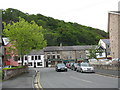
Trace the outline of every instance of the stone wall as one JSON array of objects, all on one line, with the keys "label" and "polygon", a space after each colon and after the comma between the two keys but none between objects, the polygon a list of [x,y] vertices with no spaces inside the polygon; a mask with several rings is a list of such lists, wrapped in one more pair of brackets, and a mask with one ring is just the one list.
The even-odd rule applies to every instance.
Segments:
[{"label": "stone wall", "polygon": [[3,75],[2,79],[5,80],[9,79],[16,76],[20,75],[20,74],[28,72],[28,66],[26,66],[22,68],[13,69],[9,69],[3,70]]},{"label": "stone wall", "polygon": [[100,69],[113,70],[119,70],[120,72],[120,64],[115,64],[111,65],[92,65],[95,67],[93,68]]}]

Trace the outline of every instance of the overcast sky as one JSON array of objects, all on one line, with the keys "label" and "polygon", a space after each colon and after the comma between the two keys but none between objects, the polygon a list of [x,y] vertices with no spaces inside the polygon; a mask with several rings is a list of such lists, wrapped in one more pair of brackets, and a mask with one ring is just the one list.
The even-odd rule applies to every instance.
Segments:
[{"label": "overcast sky", "polygon": [[56,19],[63,20],[67,22],[76,22],[83,25],[89,26],[100,29],[107,31],[108,17],[108,12],[111,11],[117,11],[118,9],[118,4],[119,0],[3,0],[1,1],[0,2],[0,8],[3,9],[12,8],[20,10],[25,13],[33,14],[37,14],[39,13],[46,16],[52,17]]}]

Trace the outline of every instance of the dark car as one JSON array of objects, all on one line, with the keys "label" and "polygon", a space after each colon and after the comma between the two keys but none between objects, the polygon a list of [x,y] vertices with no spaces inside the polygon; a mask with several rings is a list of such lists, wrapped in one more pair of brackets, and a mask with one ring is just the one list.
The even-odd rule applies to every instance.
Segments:
[{"label": "dark car", "polygon": [[73,63],[71,67],[72,70],[76,71],[76,70],[79,65],[78,63]]},{"label": "dark car", "polygon": [[66,64],[60,63],[56,65],[55,69],[57,72],[60,71],[66,71],[67,73],[67,67],[64,65]]}]

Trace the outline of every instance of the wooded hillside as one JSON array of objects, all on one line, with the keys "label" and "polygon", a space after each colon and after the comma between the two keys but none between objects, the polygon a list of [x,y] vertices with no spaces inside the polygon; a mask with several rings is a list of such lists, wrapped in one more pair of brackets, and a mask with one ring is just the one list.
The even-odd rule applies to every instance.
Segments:
[{"label": "wooded hillside", "polygon": [[47,45],[50,46],[55,46],[60,44],[61,42],[64,45],[70,46],[71,45],[93,45],[98,43],[99,39],[108,38],[108,34],[105,31],[98,29],[86,26],[78,24],[79,23],[65,22],[62,20],[55,19],[51,17],[47,17],[43,15],[39,14],[34,15],[34,14],[23,13],[23,12],[16,9],[9,8],[5,10],[2,10],[2,20],[7,23],[11,23],[12,21],[17,22],[19,19],[19,17],[24,18],[26,21],[31,22],[33,20],[40,26],[41,26],[46,30],[44,31],[43,31],[45,39],[47,40]]}]

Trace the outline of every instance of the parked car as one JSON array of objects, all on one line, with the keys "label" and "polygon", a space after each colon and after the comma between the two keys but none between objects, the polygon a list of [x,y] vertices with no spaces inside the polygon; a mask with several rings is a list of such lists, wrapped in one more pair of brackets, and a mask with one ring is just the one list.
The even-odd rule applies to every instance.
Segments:
[{"label": "parked car", "polygon": [[84,62],[81,63],[79,63],[79,65],[76,70],[78,73],[78,71],[83,72],[95,72],[94,69],[95,68],[88,63]]},{"label": "parked car", "polygon": [[73,63],[71,67],[72,70],[76,71],[78,65],[79,67],[79,64],[77,63]]},{"label": "parked car", "polygon": [[55,69],[57,72],[60,71],[66,71],[67,73],[67,67],[64,65],[66,64],[60,63],[56,65]]},{"label": "parked car", "polygon": [[72,69],[72,65],[75,63],[70,63],[70,64],[69,68]]},{"label": "parked car", "polygon": [[69,68],[70,68],[70,63],[66,63],[66,67]]},{"label": "parked car", "polygon": [[112,59],[112,64],[116,64],[120,63],[120,58],[116,58]]}]

